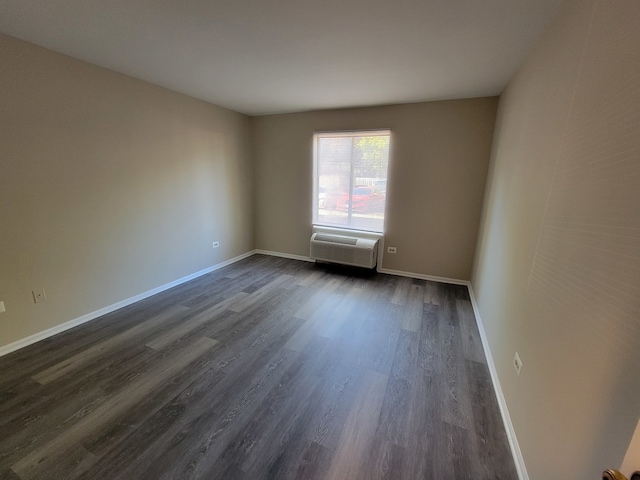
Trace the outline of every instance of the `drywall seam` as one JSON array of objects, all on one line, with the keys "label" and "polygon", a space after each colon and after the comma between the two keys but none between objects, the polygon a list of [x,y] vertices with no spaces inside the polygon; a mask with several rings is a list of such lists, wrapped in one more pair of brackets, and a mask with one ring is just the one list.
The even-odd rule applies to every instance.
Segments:
[{"label": "drywall seam", "polygon": [[498,403],[517,471],[519,480],[529,480],[529,478],[522,454],[510,416],[505,398],[501,386],[484,327],[482,321],[471,283],[467,282],[471,301],[473,308],[484,351]]},{"label": "drywall seam", "polygon": [[[557,181],[558,171],[561,159],[561,154],[563,150],[567,133],[567,126],[572,115],[579,82],[582,74],[587,47],[591,36],[597,4],[597,0],[594,0],[592,6],[588,29],[584,39],[577,73],[573,82],[573,86],[569,106],[564,119],[561,140],[557,148],[556,159],[551,180],[551,184],[548,189],[543,212],[543,217],[541,225],[544,225],[548,217],[550,199],[554,190],[554,185]],[[530,291],[534,268],[538,256],[543,230],[543,228],[539,228],[538,234],[538,238],[527,285],[527,291]]]},{"label": "drywall seam", "polygon": [[381,268],[377,271],[380,273],[393,275],[407,277],[432,281],[443,283],[468,286],[469,282],[465,280],[455,279],[452,278],[435,276],[416,273],[388,269],[384,268]]},{"label": "drywall seam", "polygon": [[153,289],[81,316],[53,327],[0,347],[0,357],[80,325],[127,306],[174,287],[219,269],[253,255],[255,250],[246,253],[194,273]]},{"label": "drywall seam", "polygon": [[309,262],[315,262],[315,260],[309,257],[291,254],[265,250],[257,249],[252,253],[256,254],[260,254],[278,257]]}]

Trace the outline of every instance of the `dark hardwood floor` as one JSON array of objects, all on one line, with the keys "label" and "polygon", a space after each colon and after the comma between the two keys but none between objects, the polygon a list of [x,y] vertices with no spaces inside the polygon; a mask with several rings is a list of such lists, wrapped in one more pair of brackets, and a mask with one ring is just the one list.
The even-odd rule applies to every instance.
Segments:
[{"label": "dark hardwood floor", "polygon": [[15,479],[349,479],[517,479],[466,287],[457,286],[257,255],[105,316],[87,324],[0,358],[0,478]]}]

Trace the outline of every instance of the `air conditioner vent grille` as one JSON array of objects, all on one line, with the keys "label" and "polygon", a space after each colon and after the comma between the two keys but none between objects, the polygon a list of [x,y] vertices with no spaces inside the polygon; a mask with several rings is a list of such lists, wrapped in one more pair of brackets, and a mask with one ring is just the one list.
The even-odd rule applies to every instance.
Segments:
[{"label": "air conditioner vent grille", "polygon": [[310,257],[317,260],[371,268],[375,267],[377,262],[378,244],[378,239],[365,238],[353,236],[347,237],[336,235],[331,235],[318,233],[314,233],[311,238],[310,245]]},{"label": "air conditioner vent grille", "polygon": [[349,245],[357,245],[357,238],[337,236],[336,235],[316,234],[315,240],[319,241]]}]

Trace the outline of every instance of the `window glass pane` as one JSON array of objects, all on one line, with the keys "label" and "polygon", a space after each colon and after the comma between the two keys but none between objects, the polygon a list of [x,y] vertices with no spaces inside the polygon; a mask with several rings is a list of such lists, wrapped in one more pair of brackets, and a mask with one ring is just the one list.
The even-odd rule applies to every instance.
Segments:
[{"label": "window glass pane", "polygon": [[314,163],[315,178],[314,219],[315,224],[382,232],[384,223],[390,131],[376,132],[321,134],[315,134]]}]

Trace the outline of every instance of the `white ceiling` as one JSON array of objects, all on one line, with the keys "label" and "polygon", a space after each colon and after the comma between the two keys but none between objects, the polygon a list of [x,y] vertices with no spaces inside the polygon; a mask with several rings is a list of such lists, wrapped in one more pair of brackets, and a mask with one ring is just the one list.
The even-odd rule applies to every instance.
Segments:
[{"label": "white ceiling", "polygon": [[247,114],[254,115],[333,108],[389,104],[494,95],[501,93],[562,0],[181,0],[0,0],[0,32]]}]

